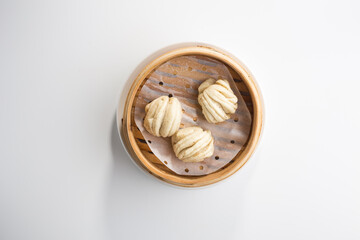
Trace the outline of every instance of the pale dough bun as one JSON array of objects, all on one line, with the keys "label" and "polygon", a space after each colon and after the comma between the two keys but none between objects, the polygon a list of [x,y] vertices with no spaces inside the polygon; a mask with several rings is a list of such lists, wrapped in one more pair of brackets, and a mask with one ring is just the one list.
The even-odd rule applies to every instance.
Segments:
[{"label": "pale dough bun", "polygon": [[172,136],[179,128],[180,126],[182,115],[182,108],[180,103],[178,99],[174,97],[169,98],[168,96],[161,96],[150,103],[146,105],[145,110],[146,113],[144,121],[144,126],[147,131],[151,134],[155,136],[168,137]]},{"label": "pale dough bun", "polygon": [[206,158],[212,156],[214,152],[214,140],[209,130],[204,131],[201,127],[189,127],[187,128],[181,129],[175,133],[172,137],[172,145],[176,156],[181,160],[185,162],[198,162],[202,161]]},{"label": "pale dough bun", "polygon": [[198,97],[198,101],[202,108],[202,111],[206,119],[210,123],[219,123],[225,121],[230,118],[230,115],[236,111],[237,107],[237,103],[238,99],[233,92],[227,80],[215,80],[210,78],[201,84],[198,89],[199,93]]}]

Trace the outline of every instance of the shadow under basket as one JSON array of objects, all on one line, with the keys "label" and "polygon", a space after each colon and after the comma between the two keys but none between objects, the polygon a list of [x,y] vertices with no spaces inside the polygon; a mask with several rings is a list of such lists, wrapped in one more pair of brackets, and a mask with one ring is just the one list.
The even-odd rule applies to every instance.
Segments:
[{"label": "shadow under basket", "polygon": [[[184,47],[174,49],[152,59],[149,64],[144,67],[135,79],[128,93],[124,107],[123,118],[118,123],[118,125],[123,143],[128,152],[136,164],[157,178],[165,182],[182,187],[199,187],[209,185],[221,181],[235,173],[246,163],[253,153],[259,140],[261,134],[263,123],[263,106],[260,91],[255,82],[254,78],[244,64],[228,53],[218,48],[200,45]],[[190,55],[198,55],[212,58],[225,64],[234,79],[235,83],[241,94],[252,117],[251,131],[247,140],[243,147],[229,163],[217,171],[207,175],[195,176],[180,175],[172,171],[166,166],[153,154],[139,129],[137,128],[134,118],[134,111],[137,96],[143,85],[147,80],[149,75],[161,65],[171,59],[181,56],[187,56]],[[117,116],[121,116],[118,111]]]}]

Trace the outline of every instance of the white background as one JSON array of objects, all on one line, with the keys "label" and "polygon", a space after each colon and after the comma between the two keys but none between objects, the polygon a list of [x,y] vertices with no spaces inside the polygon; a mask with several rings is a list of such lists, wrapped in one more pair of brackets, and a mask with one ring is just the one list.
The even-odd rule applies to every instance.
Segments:
[{"label": "white background", "polygon": [[[360,6],[358,1],[186,1],[113,1],[109,0],[87,1],[72,0],[58,1],[0,1],[0,240],[46,240],[171,239],[287,240],[292,239],[360,239],[360,109],[359,78],[360,46]],[[263,93],[266,109],[266,123],[262,141],[256,154],[242,170],[223,183],[201,190],[182,190],[165,185],[144,174],[130,160],[120,143],[115,124],[115,112],[118,101],[131,73],[142,60],[159,49],[172,44],[191,41],[205,42],[224,48],[242,60],[255,75]]]}]

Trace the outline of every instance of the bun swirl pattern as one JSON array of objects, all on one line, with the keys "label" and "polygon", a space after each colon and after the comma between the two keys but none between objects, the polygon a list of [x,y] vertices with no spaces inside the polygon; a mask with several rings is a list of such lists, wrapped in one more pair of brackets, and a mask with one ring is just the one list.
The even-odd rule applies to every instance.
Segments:
[{"label": "bun swirl pattern", "polygon": [[185,162],[198,162],[202,161],[206,158],[212,156],[214,152],[214,140],[209,130],[204,131],[201,127],[189,127],[187,128],[181,129],[175,133],[172,137],[172,144],[176,157]]},{"label": "bun swirl pattern", "polygon": [[210,123],[219,123],[225,121],[230,118],[230,115],[234,113],[238,107],[237,104],[238,99],[233,92],[227,80],[215,80],[210,78],[201,84],[198,89],[199,93],[198,97],[198,101],[202,108],[202,111],[206,119]]},{"label": "bun swirl pattern", "polygon": [[162,137],[170,137],[179,129],[181,121],[182,113],[182,108],[180,103],[178,99],[174,97],[169,98],[168,96],[161,96],[150,103],[146,105],[145,110],[146,113],[144,121],[144,126],[147,131],[151,134],[155,136]]}]

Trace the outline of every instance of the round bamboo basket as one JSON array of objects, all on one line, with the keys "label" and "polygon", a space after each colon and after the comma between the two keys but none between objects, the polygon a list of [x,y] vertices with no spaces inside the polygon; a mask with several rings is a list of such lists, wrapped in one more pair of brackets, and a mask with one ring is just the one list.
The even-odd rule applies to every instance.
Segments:
[{"label": "round bamboo basket", "polygon": [[[118,107],[118,127],[123,144],[131,157],[137,165],[155,177],[167,183],[183,187],[199,187],[209,185],[218,182],[227,178],[240,169],[249,159],[253,153],[259,141],[263,126],[263,106],[261,94],[253,76],[243,63],[230,54],[218,48],[201,44],[197,44],[193,46],[179,47],[160,54],[155,54],[145,67],[140,70],[139,74],[135,77],[126,98],[122,113],[121,115],[122,107]],[[138,93],[145,81],[147,81],[147,76],[159,66],[165,62],[173,58],[186,55],[200,55],[216,59],[226,64],[252,116],[252,122],[251,131],[248,139],[241,151],[226,165],[217,171],[207,175],[199,176],[192,176],[178,175],[167,167],[152,153],[143,136],[136,126],[134,119],[134,107]]]}]

